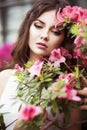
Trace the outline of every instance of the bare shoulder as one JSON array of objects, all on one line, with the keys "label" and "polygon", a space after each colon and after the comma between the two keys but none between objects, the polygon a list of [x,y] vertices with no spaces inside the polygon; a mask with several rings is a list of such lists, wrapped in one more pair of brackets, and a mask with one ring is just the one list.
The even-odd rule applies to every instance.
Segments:
[{"label": "bare shoulder", "polygon": [[0,97],[1,95],[2,94],[5,87],[10,76],[12,71],[12,69],[7,69],[0,72]]}]

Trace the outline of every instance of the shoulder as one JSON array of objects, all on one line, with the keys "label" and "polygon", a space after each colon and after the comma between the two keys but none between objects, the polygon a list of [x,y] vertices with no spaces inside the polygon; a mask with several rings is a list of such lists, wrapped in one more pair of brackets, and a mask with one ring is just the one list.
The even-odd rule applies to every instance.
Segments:
[{"label": "shoulder", "polygon": [[4,70],[0,72],[0,76],[6,73],[6,74],[10,74],[12,71],[12,69],[7,69],[5,70]]},{"label": "shoulder", "polygon": [[0,72],[0,97],[3,92],[9,78],[10,78],[12,71],[12,69],[7,69]]}]

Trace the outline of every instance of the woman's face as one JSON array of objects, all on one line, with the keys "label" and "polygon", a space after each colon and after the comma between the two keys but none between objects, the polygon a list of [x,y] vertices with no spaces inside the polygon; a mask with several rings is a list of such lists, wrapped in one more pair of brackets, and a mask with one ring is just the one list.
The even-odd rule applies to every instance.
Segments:
[{"label": "woman's face", "polygon": [[35,58],[37,59],[42,56],[49,56],[50,53],[53,49],[58,48],[64,39],[64,32],[60,32],[59,29],[60,28],[55,27],[55,16],[56,10],[52,10],[44,13],[33,22],[30,27],[29,36],[29,40],[28,44],[29,42],[30,54],[30,60],[34,60]]}]

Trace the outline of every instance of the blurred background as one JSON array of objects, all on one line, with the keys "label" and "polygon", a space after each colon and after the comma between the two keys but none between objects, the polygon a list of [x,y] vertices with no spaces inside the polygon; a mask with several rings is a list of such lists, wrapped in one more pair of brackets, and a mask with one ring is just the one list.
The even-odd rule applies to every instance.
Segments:
[{"label": "blurred background", "polygon": [[[4,65],[3,61],[8,60],[12,59],[11,58],[10,52],[11,54],[11,52],[17,37],[17,33],[21,23],[23,20],[27,11],[31,8],[33,4],[36,0],[0,0],[0,67]],[[79,5],[79,6],[87,8],[87,0],[66,0],[69,1],[71,5]]]}]

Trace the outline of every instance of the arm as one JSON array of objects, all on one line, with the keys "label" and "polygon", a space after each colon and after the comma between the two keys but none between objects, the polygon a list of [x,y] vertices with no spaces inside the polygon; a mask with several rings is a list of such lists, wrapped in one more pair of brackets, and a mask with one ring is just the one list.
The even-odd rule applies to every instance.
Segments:
[{"label": "arm", "polygon": [[78,90],[78,94],[81,96],[83,96],[82,103],[82,105],[80,107],[81,110],[87,110],[87,88],[85,88],[81,90]]},{"label": "arm", "polygon": [[0,98],[2,94],[6,85],[11,73],[11,70],[9,68],[8,70],[4,70],[0,72]]},{"label": "arm", "polygon": [[63,130],[81,130],[81,122],[80,124],[81,118],[81,113],[79,108],[75,109],[74,108],[72,112],[71,113],[71,117],[70,126]]}]

